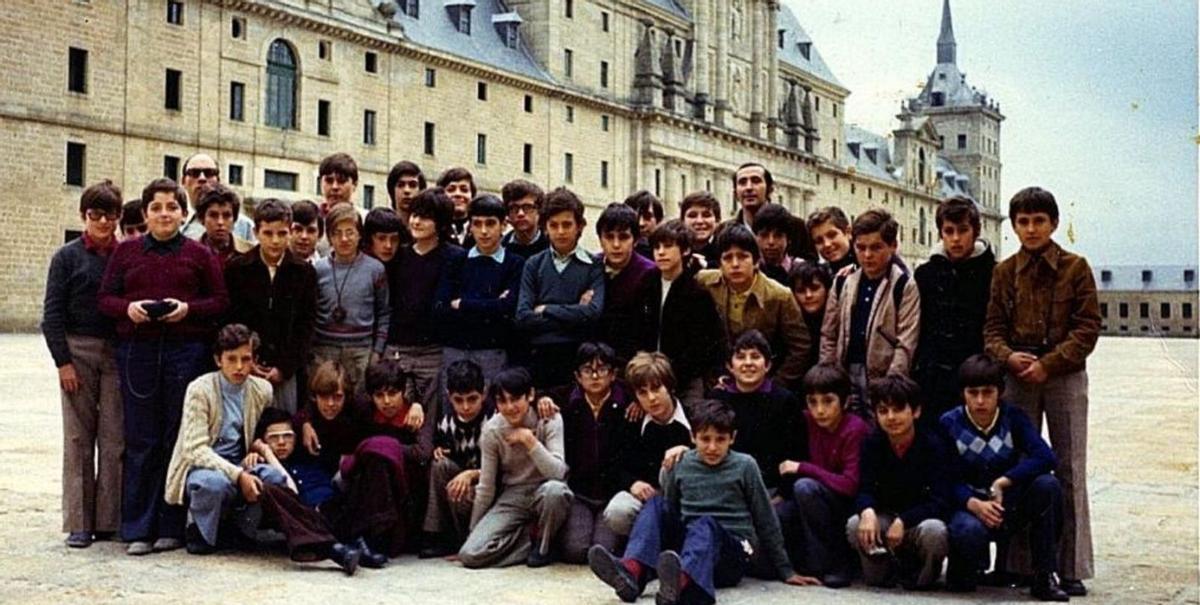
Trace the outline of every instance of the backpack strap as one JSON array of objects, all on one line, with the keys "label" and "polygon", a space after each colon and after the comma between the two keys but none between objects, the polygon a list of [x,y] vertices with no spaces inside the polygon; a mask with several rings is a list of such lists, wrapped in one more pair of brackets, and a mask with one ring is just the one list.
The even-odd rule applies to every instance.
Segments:
[{"label": "backpack strap", "polygon": [[892,295],[894,306],[894,310],[898,319],[899,310],[901,305],[905,287],[909,279],[909,275],[907,272],[903,272],[897,279],[892,289]]}]

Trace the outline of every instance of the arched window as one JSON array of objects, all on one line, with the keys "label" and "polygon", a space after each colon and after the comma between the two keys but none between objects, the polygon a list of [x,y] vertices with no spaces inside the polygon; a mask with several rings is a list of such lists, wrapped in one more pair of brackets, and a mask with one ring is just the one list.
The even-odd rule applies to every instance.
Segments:
[{"label": "arched window", "polygon": [[920,148],[918,158],[918,168],[919,184],[923,186],[927,182],[926,165],[926,155],[923,148]]},{"label": "arched window", "polygon": [[267,75],[265,125],[286,129],[296,129],[296,77],[297,67],[294,52],[288,43],[281,39],[277,39],[270,44],[267,60]]}]

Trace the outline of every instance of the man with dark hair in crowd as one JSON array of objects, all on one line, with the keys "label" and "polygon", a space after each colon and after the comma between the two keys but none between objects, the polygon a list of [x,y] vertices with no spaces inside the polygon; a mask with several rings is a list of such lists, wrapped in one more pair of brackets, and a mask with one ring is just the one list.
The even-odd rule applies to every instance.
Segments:
[{"label": "man with dark hair in crowd", "polygon": [[218,183],[202,189],[196,208],[206,231],[198,240],[210,249],[222,262],[222,266],[227,266],[234,258],[251,250],[253,244],[235,235],[232,230],[236,217],[240,216],[241,201],[236,192],[229,188]]},{"label": "man with dark hair in crowd", "polygon": [[357,163],[349,154],[338,152],[324,158],[319,165],[318,171],[321,193],[323,199],[319,207],[322,218],[326,216],[333,207],[339,204],[352,204],[354,195],[359,181],[359,173]]},{"label": "man with dark hair in crowd", "polygon": [[397,163],[393,166],[387,178],[387,189],[393,208],[405,225],[409,220],[411,200],[420,192],[425,189],[427,185],[425,176],[418,165],[410,161],[405,160]]},{"label": "man with dark hair in crowd", "polygon": [[664,215],[663,204],[654,194],[646,190],[639,190],[625,199],[624,204],[635,211],[638,219],[639,231],[642,235],[636,238],[634,249],[638,254],[647,259],[651,259],[654,255],[648,241],[649,234],[653,232],[662,221]]},{"label": "man with dark hair in crowd", "polygon": [[[202,190],[221,183],[220,170],[216,162],[209,154],[201,152],[188,157],[183,163],[181,184],[186,190],[191,205],[197,211],[184,223],[183,234],[192,239],[199,240],[205,232],[203,221],[204,217],[198,208]],[[232,231],[236,236],[252,243],[254,243],[253,224],[250,218],[238,213]]]},{"label": "man with dark hair in crowd", "polygon": [[467,169],[460,167],[454,167],[442,172],[437,182],[437,186],[442,188],[453,203],[453,213],[451,225],[454,242],[460,245],[464,245],[469,235],[467,224],[469,203],[477,195],[477,189],[473,176]]}]

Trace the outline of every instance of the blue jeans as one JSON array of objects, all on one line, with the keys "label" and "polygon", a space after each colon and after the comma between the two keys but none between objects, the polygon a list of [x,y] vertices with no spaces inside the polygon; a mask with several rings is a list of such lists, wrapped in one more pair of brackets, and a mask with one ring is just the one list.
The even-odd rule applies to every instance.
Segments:
[{"label": "blue jeans", "polygon": [[988,544],[993,541],[1005,540],[1014,533],[1029,526],[1034,571],[1040,573],[1058,572],[1057,555],[1060,537],[1062,513],[1062,489],[1057,478],[1045,473],[1027,484],[1006,490],[1003,501],[1004,517],[1000,528],[989,529],[973,514],[965,510],[959,510],[951,517],[949,527],[950,558],[946,578],[969,580],[972,574],[986,569],[989,561]]},{"label": "blue jeans", "polygon": [[121,537],[127,541],[152,540],[156,538],[182,538],[187,513],[182,506],[169,505],[164,502],[166,470],[177,438],[181,420],[183,399],[187,385],[210,366],[205,345],[198,342],[142,341],[123,341],[118,344],[117,357],[123,402],[125,446],[122,488]]},{"label": "blue jeans", "polygon": [[794,483],[789,497],[776,505],[775,509],[782,528],[788,553],[797,572],[808,575],[820,576],[829,573],[844,573],[848,572],[850,552],[843,536],[843,532],[851,502],[849,498],[837,494],[815,479],[804,477]]},{"label": "blue jeans", "polygon": [[[222,513],[232,507],[244,503],[239,487],[222,471],[206,468],[193,468],[188,473],[186,480],[186,490],[189,511],[204,540],[211,546],[217,545],[218,530]],[[276,468],[263,464],[259,464],[249,471],[266,483],[282,487],[287,486],[287,477]]]}]

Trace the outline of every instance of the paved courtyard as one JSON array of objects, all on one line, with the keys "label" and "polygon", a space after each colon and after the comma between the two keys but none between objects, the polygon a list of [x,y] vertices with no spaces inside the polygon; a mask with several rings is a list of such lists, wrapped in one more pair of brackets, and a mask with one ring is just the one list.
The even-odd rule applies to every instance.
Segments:
[{"label": "paved courtyard", "polygon": [[[126,557],[120,544],[100,543],[87,550],[67,550],[60,534],[60,490],[61,429],[58,394],[52,364],[39,336],[1,335],[0,349],[6,362],[0,369],[0,572],[0,603],[101,602],[163,603],[286,602],[290,604],[341,602],[405,604],[410,603],[571,603],[575,605],[619,602],[585,568],[562,566],[536,571],[525,568],[468,572],[449,562],[402,559],[383,571],[364,570],[348,579],[330,566],[296,566],[281,556],[220,554],[208,557],[189,556],[182,551],[140,558]],[[1197,521],[1197,340],[1102,339],[1090,362],[1091,396],[1089,485],[1091,490],[1097,574],[1085,603],[1200,603]],[[922,603],[1028,601],[1028,597],[1015,591],[985,589],[965,600],[955,595],[872,591],[858,587],[837,591],[750,580],[738,588],[720,592],[720,603]],[[640,603],[653,603],[653,586]]]}]

